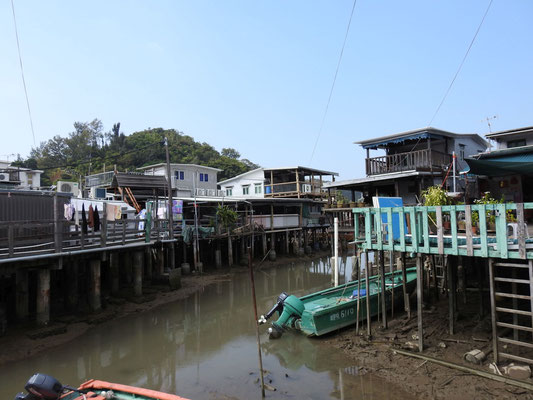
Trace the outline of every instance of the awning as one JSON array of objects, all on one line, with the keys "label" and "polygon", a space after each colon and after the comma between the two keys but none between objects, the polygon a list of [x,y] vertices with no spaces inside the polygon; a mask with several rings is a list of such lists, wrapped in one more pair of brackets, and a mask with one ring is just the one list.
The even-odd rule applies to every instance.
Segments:
[{"label": "awning", "polygon": [[402,143],[409,140],[415,140],[432,138],[433,139],[439,139],[443,138],[443,136],[427,132],[418,133],[392,138],[386,139],[382,141],[378,142],[374,142],[367,144],[361,146],[365,149],[377,149],[384,146],[391,144],[395,144]]},{"label": "awning", "polygon": [[533,174],[533,153],[529,153],[525,154],[512,155],[494,158],[476,159],[465,159],[470,168],[469,173],[477,175],[494,176],[502,176],[512,174]]}]

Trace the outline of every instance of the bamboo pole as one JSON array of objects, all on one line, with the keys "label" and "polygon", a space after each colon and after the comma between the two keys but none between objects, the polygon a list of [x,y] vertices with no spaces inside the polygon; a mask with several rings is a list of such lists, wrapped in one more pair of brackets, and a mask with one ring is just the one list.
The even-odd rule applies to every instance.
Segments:
[{"label": "bamboo pole", "polygon": [[[359,326],[360,308],[361,286],[361,273],[360,275],[361,270],[362,260],[361,261],[362,254],[360,252],[359,257],[359,261],[355,267],[357,268],[357,272],[358,292],[357,302],[356,315],[356,335],[359,335]],[[357,261],[357,257],[356,255],[356,259]]]},{"label": "bamboo pole", "polygon": [[501,382],[526,389],[532,391],[533,387],[530,383],[499,375],[493,374],[488,372],[482,371],[464,366],[430,357],[425,355],[418,354],[406,351],[399,349],[394,349],[393,351],[399,354],[406,356],[417,358],[450,368],[452,368],[464,372],[471,373],[471,374]]},{"label": "bamboo pole", "polygon": [[382,325],[385,330],[388,326],[387,320],[386,305],[386,298],[385,275],[385,268],[384,251],[380,249],[379,254],[379,270],[381,286],[381,305]]},{"label": "bamboo pole", "polygon": [[417,269],[417,308],[418,330],[418,343],[419,351],[422,352],[423,350],[423,326],[422,313],[423,281],[422,283],[423,278],[422,274],[423,270],[422,257],[420,253],[418,253],[417,256],[416,271]]},{"label": "bamboo pole", "polygon": [[339,272],[338,264],[339,266],[338,259],[338,217],[335,217],[334,220],[334,287],[338,286],[339,282],[338,281],[339,277],[338,270]]},{"label": "bamboo pole", "polygon": [[252,248],[248,247],[248,264],[250,273],[251,287],[252,296],[254,312],[256,331],[256,335],[258,350],[258,355],[260,372],[261,386],[262,398],[265,398],[265,388],[263,370],[262,358],[260,338],[257,309],[255,287],[254,278],[252,264],[252,260],[251,249]]}]

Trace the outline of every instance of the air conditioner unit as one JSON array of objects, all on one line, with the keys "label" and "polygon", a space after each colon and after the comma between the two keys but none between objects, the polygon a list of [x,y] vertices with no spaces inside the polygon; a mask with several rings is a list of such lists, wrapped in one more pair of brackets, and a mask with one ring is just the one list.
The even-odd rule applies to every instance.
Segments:
[{"label": "air conditioner unit", "polygon": [[77,182],[62,181],[58,181],[56,185],[58,193],[59,192],[72,193],[74,197],[78,196],[79,192],[79,183]]},{"label": "air conditioner unit", "polygon": [[9,173],[0,173],[0,182],[8,182],[9,180]]},{"label": "air conditioner unit", "polygon": [[303,183],[302,188],[303,193],[311,193],[312,189],[311,188],[311,184],[304,184]]}]

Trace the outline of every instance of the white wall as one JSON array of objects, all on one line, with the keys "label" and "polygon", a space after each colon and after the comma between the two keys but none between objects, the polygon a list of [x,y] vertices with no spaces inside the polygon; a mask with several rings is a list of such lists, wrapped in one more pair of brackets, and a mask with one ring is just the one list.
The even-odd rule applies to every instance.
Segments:
[{"label": "white wall", "polygon": [[[172,165],[170,166],[172,181],[172,188],[180,188],[187,189],[192,191],[194,187],[202,189],[211,189],[216,190],[217,186],[217,171],[211,169],[206,167],[189,165],[180,166]],[[153,175],[166,176],[166,166],[163,165],[145,170],[145,175]],[[176,174],[176,171],[184,171],[184,179],[182,180],[175,178]],[[200,174],[208,174],[208,182],[200,181]]]},{"label": "white wall", "polygon": [[467,163],[461,157],[461,148],[460,144],[464,144],[464,157],[467,158],[471,156],[485,151],[488,147],[482,145],[471,138],[455,138],[452,148],[455,152],[457,157],[456,160],[456,174],[463,170],[467,169],[468,167]]},{"label": "white wall", "polygon": [[[232,192],[231,197],[245,197],[264,198],[264,169],[258,169],[250,172],[240,177],[235,178],[221,185],[221,189],[226,191],[227,194],[227,188],[232,188]],[[255,185],[260,183],[261,189],[261,193],[255,194]],[[249,194],[243,194],[243,186],[247,186],[245,185],[249,185]]]}]

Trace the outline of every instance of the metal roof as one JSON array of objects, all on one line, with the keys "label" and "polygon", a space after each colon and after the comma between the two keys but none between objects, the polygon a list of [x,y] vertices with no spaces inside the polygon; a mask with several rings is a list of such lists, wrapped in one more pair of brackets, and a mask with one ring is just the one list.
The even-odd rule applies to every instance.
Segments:
[{"label": "metal roof", "polygon": [[268,168],[264,168],[265,172],[267,171],[288,170],[295,170],[297,169],[306,172],[325,175],[339,176],[339,173],[335,172],[316,169],[308,167],[300,166],[293,166],[291,167],[284,167]]},{"label": "metal roof", "polygon": [[510,135],[526,133],[533,133],[533,126],[529,126],[531,127],[525,127],[514,129],[502,131],[487,134],[484,136],[490,139],[496,139],[497,137]]},{"label": "metal roof", "polygon": [[[172,163],[171,163],[170,164],[171,167],[198,167],[211,170],[220,172],[223,169],[214,168],[216,167],[211,167],[195,164]],[[155,164],[137,168],[139,170],[144,170],[148,169],[162,166],[166,166],[166,163],[157,163],[159,164]]]},{"label": "metal roof", "polygon": [[394,173],[377,175],[364,178],[355,179],[332,182],[327,183],[322,186],[326,189],[333,188],[346,187],[365,184],[375,182],[391,180],[395,180],[414,177],[414,176],[431,175],[431,172],[421,171],[416,171],[405,171]]},{"label": "metal roof", "polygon": [[144,188],[150,188],[163,189],[167,187],[167,181],[165,177],[161,175],[147,175],[141,174],[121,173],[119,172],[114,175],[111,187],[115,188],[116,187]]},{"label": "metal roof", "polygon": [[407,140],[416,140],[422,138],[434,137],[435,138],[439,137],[462,138],[472,138],[482,145],[487,146],[487,142],[482,137],[477,134],[461,134],[449,132],[431,127],[418,129],[371,139],[355,142],[353,144],[358,144],[365,148],[376,148],[391,143],[398,143]]}]

